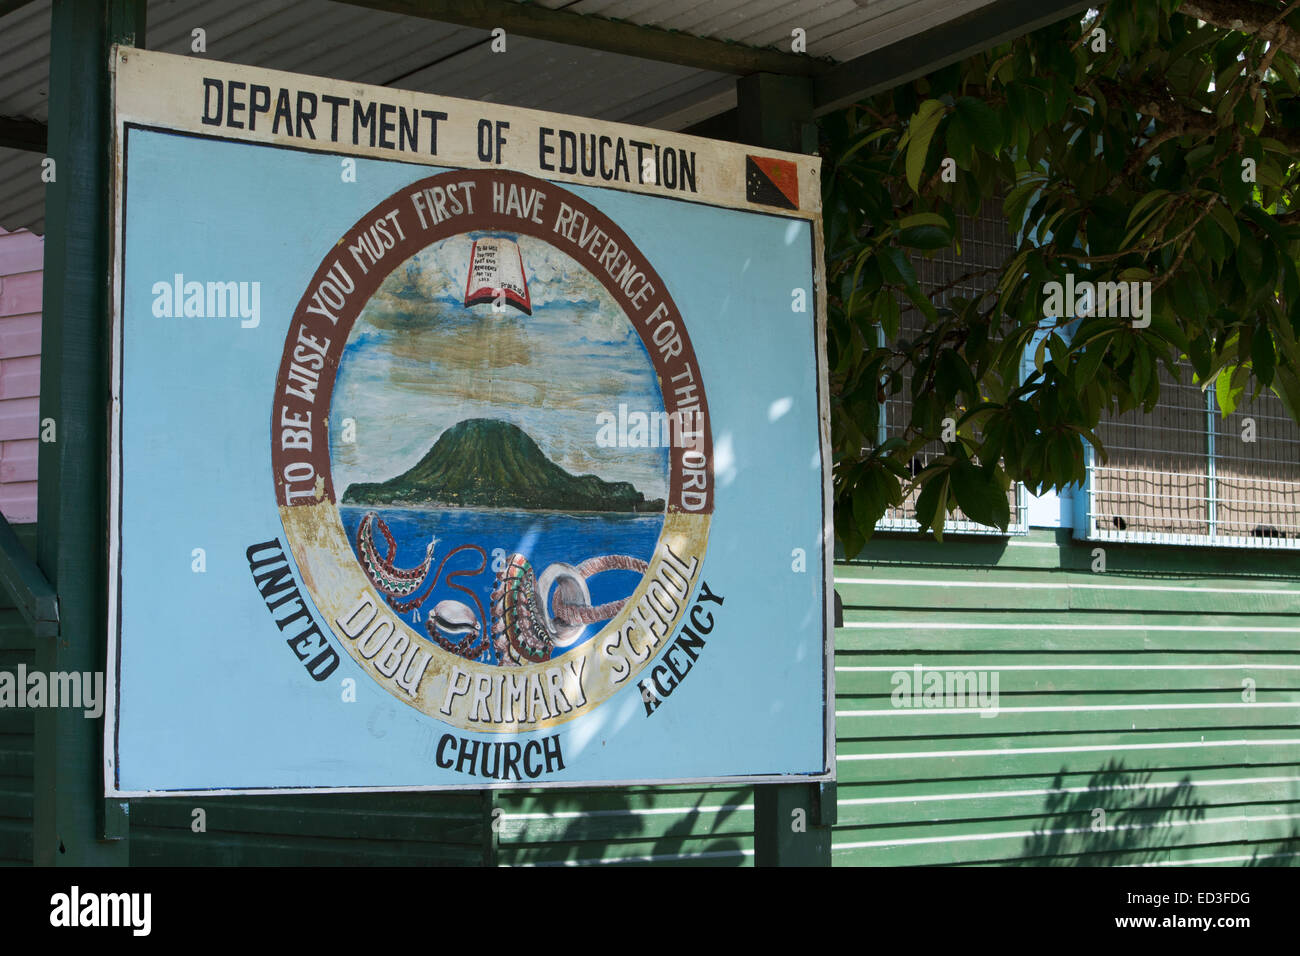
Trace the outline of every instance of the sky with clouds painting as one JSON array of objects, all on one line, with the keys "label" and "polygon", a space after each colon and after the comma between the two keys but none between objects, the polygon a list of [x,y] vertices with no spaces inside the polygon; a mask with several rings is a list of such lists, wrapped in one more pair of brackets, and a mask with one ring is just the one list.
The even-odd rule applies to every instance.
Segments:
[{"label": "sky with clouds painting", "polygon": [[[667,453],[663,448],[599,448],[597,415],[626,405],[629,411],[663,411],[661,395],[648,355],[624,313],[595,278],[565,254],[541,240],[521,235],[519,243],[532,302],[532,317],[509,306],[497,313],[490,304],[463,306],[473,234],[450,237],[423,250],[397,267],[373,296],[354,325],[337,377],[330,417],[334,485],[341,490],[356,481],[385,481],[416,465],[445,429],[468,418],[496,418],[513,423],[529,434],[549,458],[573,474],[595,474],[608,481],[629,481],[648,498],[666,498]],[[341,423],[348,417],[356,422],[356,444],[341,443]]]}]

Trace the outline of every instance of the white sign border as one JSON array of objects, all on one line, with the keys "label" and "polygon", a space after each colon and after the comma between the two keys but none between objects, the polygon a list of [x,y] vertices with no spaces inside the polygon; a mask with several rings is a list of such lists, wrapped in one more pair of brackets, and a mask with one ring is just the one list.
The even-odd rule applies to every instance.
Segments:
[{"label": "white sign border", "polygon": [[[560,114],[438,96],[117,46],[113,47],[113,105],[110,259],[111,356],[108,531],[108,644],[106,660],[103,767],[105,798],[121,798],[333,793],[436,792],[592,789],[644,786],[737,785],[835,783],[834,544],[828,365],[826,353],[827,317],[819,158]],[[810,222],[813,239],[814,330],[823,485],[822,555],[823,569],[823,772],[808,774],[765,774],[613,780],[484,782],[461,784],[124,790],[117,785],[120,644],[121,497],[122,483],[121,438],[125,147],[127,126],[163,129],[214,139],[245,142],[449,168],[510,169],[555,182],[626,191]],[[312,84],[313,88],[394,101],[403,100],[422,109],[459,106],[505,118],[507,122],[563,122],[622,136],[653,135],[659,145],[685,148],[716,158],[718,169],[729,159],[737,169],[739,183],[709,185],[694,196],[638,183],[606,183],[525,164],[480,162],[476,156],[453,157],[445,153],[422,158],[349,143],[321,143],[297,138],[202,126],[186,110],[180,82],[198,75],[255,78],[267,84]],[[756,154],[797,163],[800,199],[798,210],[761,205],[744,200],[744,156]],[[164,109],[148,116],[148,96],[164,90]]]}]

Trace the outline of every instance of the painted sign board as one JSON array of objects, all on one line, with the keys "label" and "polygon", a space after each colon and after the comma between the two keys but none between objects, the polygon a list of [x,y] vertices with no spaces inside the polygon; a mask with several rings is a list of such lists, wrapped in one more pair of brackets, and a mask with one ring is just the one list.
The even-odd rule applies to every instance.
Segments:
[{"label": "painted sign board", "polygon": [[116,51],[110,585],[110,711],[106,722],[105,773],[109,794],[516,787],[829,778],[834,771],[829,655],[831,532],[818,159],[615,124],[129,49]]}]

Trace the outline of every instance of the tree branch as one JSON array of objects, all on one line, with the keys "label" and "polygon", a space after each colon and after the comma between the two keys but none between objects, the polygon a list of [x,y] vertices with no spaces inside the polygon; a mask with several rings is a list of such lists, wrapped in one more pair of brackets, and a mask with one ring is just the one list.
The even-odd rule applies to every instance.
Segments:
[{"label": "tree branch", "polygon": [[1222,29],[1251,33],[1263,40],[1273,42],[1292,56],[1300,59],[1300,39],[1281,20],[1280,12],[1275,8],[1267,8],[1248,0],[1186,0],[1176,12],[1195,18]]}]

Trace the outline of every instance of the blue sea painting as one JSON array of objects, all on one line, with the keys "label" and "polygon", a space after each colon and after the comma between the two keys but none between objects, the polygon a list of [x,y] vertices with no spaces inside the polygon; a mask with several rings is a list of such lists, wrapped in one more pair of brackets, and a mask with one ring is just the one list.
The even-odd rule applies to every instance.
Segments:
[{"label": "blue sea painting", "polygon": [[[524,556],[540,576],[551,563],[559,562],[575,566],[590,558],[621,554],[648,563],[662,530],[664,515],[611,513],[573,514],[458,508],[428,508],[361,507],[344,505],[338,510],[355,553],[358,530],[366,513],[373,510],[386,524],[397,545],[391,563],[399,568],[416,567],[424,560],[429,540],[438,538],[429,576],[431,580],[452,550],[466,544],[482,548],[482,557],[474,550],[462,550],[447,560],[430,591],[428,578],[415,594],[429,593],[419,606],[400,616],[424,637],[430,611],[440,601],[448,599],[474,604],[466,593],[448,584],[448,575],[460,570],[484,568],[479,574],[455,578],[454,583],[470,588],[488,618],[496,579],[493,569],[515,552]],[[626,599],[640,583],[641,572],[612,569],[586,579],[593,606]],[[603,623],[590,624],[566,651],[582,645],[602,629]],[[495,664],[501,663],[489,640],[485,654],[476,659]],[[485,633],[491,625],[491,619],[480,620]]]}]

